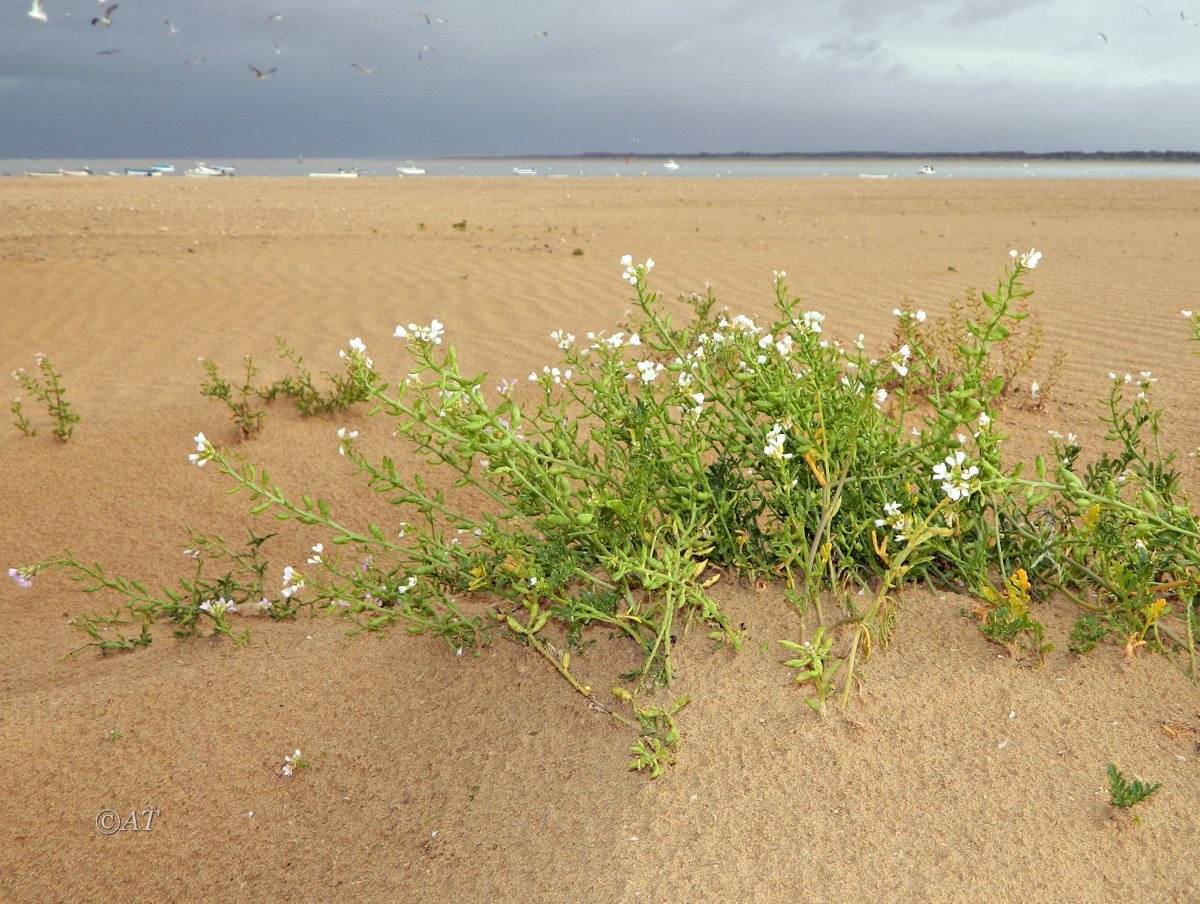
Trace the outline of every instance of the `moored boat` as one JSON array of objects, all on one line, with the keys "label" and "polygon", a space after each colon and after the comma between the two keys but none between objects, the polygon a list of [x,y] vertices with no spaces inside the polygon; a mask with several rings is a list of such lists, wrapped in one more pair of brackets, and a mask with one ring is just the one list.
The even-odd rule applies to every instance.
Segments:
[{"label": "moored boat", "polygon": [[73,169],[65,168],[60,168],[59,173],[63,176],[88,176],[92,175],[92,170],[87,167]]},{"label": "moored boat", "polygon": [[233,176],[235,167],[228,165],[209,165],[203,162],[199,162],[196,167],[185,171],[185,176],[196,177],[218,177]]},{"label": "moored boat", "polygon": [[396,167],[397,171],[400,176],[417,176],[426,174],[426,168],[416,165],[410,161],[410,162],[404,165]]},{"label": "moored boat", "polygon": [[517,166],[513,168],[513,174],[521,176],[537,176],[537,170],[533,168]]},{"label": "moored boat", "polygon": [[925,164],[919,171],[920,174],[929,175],[936,173],[934,167],[930,164]]},{"label": "moored boat", "polygon": [[311,178],[332,179],[341,179],[358,178],[360,173],[356,170],[339,170],[331,172],[311,172],[307,175]]},{"label": "moored boat", "polygon": [[665,169],[672,170],[680,170],[680,165],[673,159],[669,159],[662,164]]}]

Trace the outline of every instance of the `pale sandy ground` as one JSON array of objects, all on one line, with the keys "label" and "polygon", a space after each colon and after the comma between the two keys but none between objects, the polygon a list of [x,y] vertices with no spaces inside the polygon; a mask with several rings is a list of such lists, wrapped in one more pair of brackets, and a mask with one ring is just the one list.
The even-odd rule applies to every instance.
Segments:
[{"label": "pale sandy ground", "polygon": [[[802,704],[775,640],[799,634],[777,588],[717,587],[718,597],[751,638],[742,656],[714,650],[699,632],[682,642],[678,692],[691,694],[678,766],[656,783],[625,770],[630,733],[593,711],[532,652],[505,641],[458,659],[439,641],[402,635],[348,638],[335,620],[254,625],[248,649],[217,641],[177,641],[163,628],[150,648],[130,655],[59,657],[82,640],[66,620],[119,602],[79,593],[63,576],[43,575],[31,590],[0,584],[0,900],[143,900],[594,901],[779,900],[1059,901],[1200,900],[1200,793],[1193,740],[1170,740],[1158,720],[1200,723],[1200,695],[1166,660],[1144,657],[1128,667],[1111,647],[1082,659],[1066,651],[1070,607],[1052,603],[1039,610],[1057,647],[1041,670],[1004,656],[958,614],[966,599],[916,588],[908,594],[892,648],[868,662],[864,695],[821,721]],[[236,440],[222,406],[199,395],[201,355],[229,372],[249,352],[275,377],[274,335],[283,334],[315,370],[338,369],[337,350],[359,335],[385,374],[404,373],[395,324],[443,319],[467,367],[510,378],[555,360],[549,330],[611,329],[630,305],[618,258],[654,256],[654,284],[670,297],[712,283],[725,304],[749,314],[768,310],[773,269],[841,336],[882,342],[903,299],[936,313],[971,287],[991,288],[1014,247],[1046,253],[1030,282],[1049,346],[1069,355],[1046,410],[1009,406],[1010,455],[1027,457],[1044,445],[1046,430],[1074,431],[1094,447],[1103,432],[1096,415],[1111,372],[1154,370],[1171,446],[1200,446],[1195,360],[1179,309],[1200,307],[1200,183],[1176,182],[385,180],[322,185],[270,180],[0,180],[0,371],[32,367],[35,351],[50,355],[83,419],[69,445],[0,428],[0,568],[62,551],[155,584],[183,574],[187,526],[239,540],[254,525],[245,498],[224,496],[221,476],[186,463],[197,430],[224,445]],[[238,447],[290,491],[317,493],[354,519],[393,517],[336,456],[336,427],[351,425],[376,449],[393,448],[386,425],[362,414],[306,420],[276,404],[260,437]],[[1103,772],[1107,762],[1165,785],[1135,826],[1111,820]],[[629,649],[604,644],[576,661],[581,676],[601,688],[632,661]],[[101,836],[93,822],[100,810],[158,809],[152,830]],[[273,541],[272,569],[297,562],[317,536],[292,531]],[[277,776],[282,756],[299,746],[316,764],[289,781]]]}]

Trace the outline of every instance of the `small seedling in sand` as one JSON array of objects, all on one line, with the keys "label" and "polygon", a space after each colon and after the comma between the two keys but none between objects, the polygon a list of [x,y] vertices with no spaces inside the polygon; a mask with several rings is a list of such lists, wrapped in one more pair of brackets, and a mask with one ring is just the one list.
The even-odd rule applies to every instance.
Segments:
[{"label": "small seedling in sand", "polygon": [[463,220],[451,224],[453,229],[457,231],[465,231],[467,228],[467,222],[464,218]]},{"label": "small seedling in sand", "polygon": [[826,699],[833,689],[833,680],[844,661],[831,656],[833,640],[822,625],[817,628],[812,639],[801,643],[784,640],[778,641],[783,647],[796,653],[796,657],[784,663],[786,667],[799,669],[793,680],[798,684],[811,680],[817,693],[816,697],[806,699],[806,704],[821,716],[826,713]]},{"label": "small seedling in sand", "polygon": [[[73,434],[74,426],[81,419],[66,400],[61,376],[44,354],[39,353],[34,357],[41,376],[34,375],[21,368],[14,371],[11,375],[25,391],[44,404],[53,423],[52,434],[62,442],[67,442]],[[15,398],[10,407],[15,419],[15,424],[24,436],[36,436],[36,430],[25,412],[20,398]]]},{"label": "small seedling in sand", "polygon": [[[1110,763],[1107,768],[1110,803],[1113,807],[1120,808],[1128,811],[1136,805],[1148,799],[1162,787],[1161,783],[1149,784],[1142,782],[1139,778],[1130,783],[1117,767]],[[1130,814],[1134,821],[1140,821],[1137,817]]]},{"label": "small seedling in sand", "polygon": [[265,410],[257,404],[260,394],[253,384],[253,378],[259,372],[248,353],[244,358],[244,376],[240,386],[236,386],[220,375],[217,364],[207,358],[200,361],[209,378],[202,385],[200,391],[201,395],[223,401],[229,409],[231,418],[243,440],[251,437],[261,428],[266,416]]},{"label": "small seedling in sand", "polygon": [[572,256],[584,256],[584,249],[577,247],[572,251]]},{"label": "small seedling in sand", "polygon": [[689,702],[689,697],[681,697],[670,707],[651,707],[635,709],[635,715],[640,727],[637,742],[629,748],[634,757],[628,765],[629,770],[640,771],[648,769],[651,779],[661,776],[666,768],[675,763],[675,754],[679,744],[680,734],[674,718]]},{"label": "small seedling in sand", "polygon": [[105,737],[106,740],[115,742],[123,738],[123,733],[117,730],[113,730],[108,733]]}]

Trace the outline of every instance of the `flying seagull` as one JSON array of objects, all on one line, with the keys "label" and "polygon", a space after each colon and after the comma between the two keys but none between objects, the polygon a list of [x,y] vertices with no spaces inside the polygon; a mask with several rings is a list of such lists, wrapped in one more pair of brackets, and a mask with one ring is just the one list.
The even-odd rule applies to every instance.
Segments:
[{"label": "flying seagull", "polygon": [[428,45],[423,45],[419,51],[418,56],[418,61],[422,60],[426,52],[435,52],[436,48],[432,46]]},{"label": "flying seagull", "polygon": [[417,11],[413,13],[414,17],[423,18],[428,26],[435,22],[440,24],[449,22],[445,18],[438,16],[431,17],[428,13]]},{"label": "flying seagull", "polygon": [[274,14],[267,17],[269,21],[274,21],[278,22],[283,20],[283,14]]},{"label": "flying seagull", "polygon": [[121,52],[120,49],[111,49],[107,50],[98,51],[97,55],[106,56],[118,54]]},{"label": "flying seagull", "polygon": [[263,71],[252,65],[248,64],[248,65],[254,76],[258,80],[262,80],[270,77],[277,71],[277,67],[274,67],[269,70]]},{"label": "flying seagull", "polygon": [[281,55],[283,51],[282,50],[277,43],[274,46],[274,50],[276,54],[277,55]]},{"label": "flying seagull", "polygon": [[353,62],[349,64],[367,77],[372,74],[380,67],[377,65],[372,67],[368,67],[356,62]]},{"label": "flying seagull", "polygon": [[118,4],[113,4],[113,5],[106,7],[102,16],[93,18],[91,22],[92,26],[98,24],[102,24],[107,27],[112,25],[111,14],[118,8]]},{"label": "flying seagull", "polygon": [[533,33],[533,39],[539,39],[548,37],[549,33],[546,31],[541,31]]},{"label": "flying seagull", "polygon": [[185,66],[199,65],[201,63],[205,61],[205,57],[197,57],[185,61]]},{"label": "flying seagull", "polygon": [[164,24],[166,24],[169,29],[169,35],[172,36],[187,29],[185,27],[177,27],[169,20],[164,20]]},{"label": "flying seagull", "polygon": [[45,24],[48,18],[46,13],[44,12],[42,0],[32,0],[32,4],[30,9],[27,13],[28,16]]},{"label": "flying seagull", "polygon": [[1107,37],[1104,33],[1098,32],[1097,34],[1103,39],[1106,44],[1109,43],[1109,39]]}]

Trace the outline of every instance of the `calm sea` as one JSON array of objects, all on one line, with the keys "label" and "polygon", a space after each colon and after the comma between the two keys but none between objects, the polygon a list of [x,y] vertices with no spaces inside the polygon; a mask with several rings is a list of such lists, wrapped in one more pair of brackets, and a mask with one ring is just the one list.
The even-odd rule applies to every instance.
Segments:
[{"label": "calm sea", "polygon": [[[554,158],[432,158],[414,161],[375,159],[209,159],[207,163],[233,165],[238,176],[276,178],[306,177],[315,172],[357,171],[362,178],[398,178],[397,166],[421,166],[429,177],[498,177],[521,178],[554,177],[739,178],[797,179],[865,176],[907,179],[1140,179],[1144,178],[1185,179],[1200,178],[1200,163],[1164,163],[1117,161],[1083,161],[1002,159],[840,158],[771,159],[723,158],[677,158],[678,169],[666,167],[667,158]],[[60,159],[0,159],[0,176],[22,176],[26,173],[88,168],[95,174],[123,174],[126,168],[145,168],[152,165],[173,165],[176,171],[163,178],[179,178],[199,161],[152,158],[114,160]],[[514,168],[536,170],[536,175],[515,176]],[[921,171],[929,165],[933,173]]]}]

